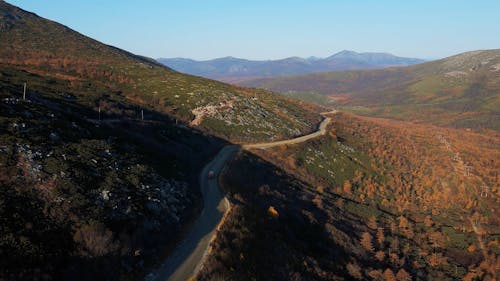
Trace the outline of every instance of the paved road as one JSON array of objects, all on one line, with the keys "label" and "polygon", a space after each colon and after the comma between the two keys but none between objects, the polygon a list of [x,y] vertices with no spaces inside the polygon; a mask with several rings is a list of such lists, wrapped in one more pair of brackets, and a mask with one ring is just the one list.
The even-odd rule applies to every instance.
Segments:
[{"label": "paved road", "polygon": [[[230,209],[229,202],[222,195],[218,185],[218,178],[227,161],[233,157],[242,147],[235,145],[230,145],[223,148],[216,156],[213,160],[204,167],[200,175],[200,183],[204,204],[203,210],[194,223],[190,231],[185,238],[177,247],[169,257],[155,272],[150,274],[146,277],[146,281],[185,281],[196,275],[202,264],[207,253],[210,242],[214,236],[217,227],[223,216]],[[331,113],[336,113],[333,111],[321,114],[326,118],[321,122],[317,131],[311,134],[288,140],[274,142],[243,145],[242,148],[246,149],[257,148],[264,149],[285,144],[295,144],[309,140],[325,134],[327,125],[332,120],[324,115]],[[209,180],[207,176],[209,171],[214,171],[214,178]]]},{"label": "paved road", "polygon": [[[313,133],[292,139],[280,141],[263,143],[249,144],[241,146],[245,149],[253,149],[251,148],[265,149],[281,145],[288,144],[295,144],[303,142],[317,137],[325,134],[327,126],[331,122],[331,118],[325,117],[319,126],[317,131]],[[337,111],[333,111],[329,112],[322,113],[322,115],[333,114]]]},{"label": "paved road", "polygon": [[[164,281],[167,280],[180,280],[184,281],[190,278],[194,273],[198,271],[198,266],[206,253],[210,241],[214,235],[217,226],[224,214],[229,208],[227,200],[222,200],[224,199],[219,188],[217,179],[225,164],[240,148],[234,144],[223,148],[213,160],[204,167],[200,175],[201,190],[204,202],[204,206],[200,215],[194,223],[190,231],[182,242],[178,246],[165,262],[153,273],[147,276],[146,280]],[[214,171],[214,178],[209,180],[207,176],[209,171]]]}]

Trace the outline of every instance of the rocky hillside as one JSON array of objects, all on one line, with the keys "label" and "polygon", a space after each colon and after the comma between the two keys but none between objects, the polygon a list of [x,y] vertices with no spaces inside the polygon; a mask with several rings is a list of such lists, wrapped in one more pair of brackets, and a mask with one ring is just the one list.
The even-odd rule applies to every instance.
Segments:
[{"label": "rocky hillside", "polygon": [[225,81],[239,81],[259,77],[269,77],[299,74],[304,74],[325,71],[334,71],[358,69],[372,69],[383,68],[391,66],[406,66],[421,63],[424,61],[419,59],[398,57],[391,54],[383,53],[359,53],[345,50],[326,58],[307,58],[293,57],[276,60],[259,61],[242,59],[231,57],[227,57],[204,61],[199,61],[183,58],[159,58],[158,61],[174,69],[184,73]]},{"label": "rocky hillside", "polygon": [[0,259],[0,280],[139,280],[149,267],[162,259],[179,240],[183,230],[200,210],[199,170],[226,141],[253,141],[275,139],[301,134],[312,129],[320,117],[301,103],[275,97],[267,92],[247,89],[177,73],[149,59],[137,56],[86,37],[66,27],[0,1],[0,252],[5,258]]},{"label": "rocky hillside", "polygon": [[381,70],[374,70],[319,73],[301,76],[295,76],[254,80],[241,83],[246,85],[263,88],[304,97],[320,94],[328,97],[331,101],[357,113],[410,120],[422,120],[431,121],[437,124],[461,127],[500,129],[500,50],[486,50],[465,53],[440,60],[402,68],[393,68]]},{"label": "rocky hillside", "polygon": [[[0,252],[9,257],[0,260],[0,280],[87,280],[91,279],[126,280],[139,276],[146,266],[162,256],[163,251],[174,244],[186,223],[196,215],[199,204],[198,171],[206,160],[210,158],[223,142],[216,139],[207,137],[178,125],[167,116],[146,111],[146,116],[157,121],[143,121],[131,118],[117,119],[107,114],[100,114],[91,107],[85,107],[77,102],[80,96],[104,90],[94,86],[79,90],[71,87],[69,81],[53,78],[48,78],[8,67],[1,67],[0,75]],[[103,108],[118,112],[137,112],[137,107],[130,104],[108,103]],[[23,81],[31,81],[23,99]],[[114,271],[101,271],[101,267],[111,267]]]},{"label": "rocky hillside", "polygon": [[[87,84],[97,84],[106,88],[105,92],[113,101],[129,101],[172,116],[187,123],[197,119],[193,124],[206,131],[234,141],[243,141],[265,140],[293,136],[311,130],[319,119],[317,115],[307,110],[299,103],[284,99],[278,99],[264,91],[250,90],[175,72],[149,59],[137,56],[86,37],[60,24],[45,19],[0,1],[0,64],[13,66],[43,76],[58,78],[71,81],[71,85],[83,87]],[[99,98],[90,99],[84,96],[85,104],[95,106]]]}]

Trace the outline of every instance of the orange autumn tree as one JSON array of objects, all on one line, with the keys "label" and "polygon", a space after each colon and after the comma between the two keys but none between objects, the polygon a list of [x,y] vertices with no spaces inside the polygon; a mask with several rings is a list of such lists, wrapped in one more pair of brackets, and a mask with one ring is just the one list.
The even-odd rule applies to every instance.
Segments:
[{"label": "orange autumn tree", "polygon": [[373,244],[372,241],[372,237],[370,233],[368,232],[364,232],[360,241],[360,243],[363,247],[363,248],[369,252],[373,252],[374,250]]},{"label": "orange autumn tree", "polygon": [[353,194],[352,193],[352,188],[351,184],[349,180],[345,180],[343,184],[343,192],[349,195]]}]

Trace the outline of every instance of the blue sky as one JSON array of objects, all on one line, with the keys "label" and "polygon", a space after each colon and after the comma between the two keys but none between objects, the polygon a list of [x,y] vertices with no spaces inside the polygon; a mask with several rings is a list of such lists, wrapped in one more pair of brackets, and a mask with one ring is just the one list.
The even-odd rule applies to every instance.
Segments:
[{"label": "blue sky", "polygon": [[371,0],[341,0],[251,0],[247,1],[231,0],[62,0],[6,0],[10,3],[66,25],[82,33],[105,43],[139,54],[155,58],[162,57],[187,57],[197,59],[207,59],[225,56],[232,56],[253,59],[273,59],[291,56],[314,56],[325,57],[342,50],[389,52],[397,55],[431,59],[444,57],[469,50],[500,48],[500,0],[417,0],[413,1]]}]

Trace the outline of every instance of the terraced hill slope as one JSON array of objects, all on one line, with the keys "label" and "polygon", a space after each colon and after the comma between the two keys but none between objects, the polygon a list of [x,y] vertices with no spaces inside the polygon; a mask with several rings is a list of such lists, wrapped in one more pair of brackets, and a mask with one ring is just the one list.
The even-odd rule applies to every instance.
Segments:
[{"label": "terraced hill slope", "polygon": [[331,100],[354,112],[363,114],[411,120],[424,120],[439,124],[459,127],[486,128],[500,130],[500,50],[471,51],[440,60],[407,67],[376,70],[319,73],[307,75],[264,79],[242,82],[245,85],[269,89],[280,92],[291,93],[296,96],[307,96],[311,93],[325,95]]}]

